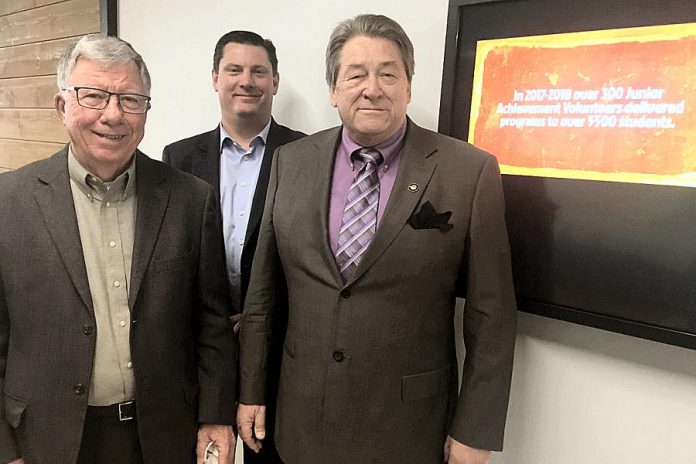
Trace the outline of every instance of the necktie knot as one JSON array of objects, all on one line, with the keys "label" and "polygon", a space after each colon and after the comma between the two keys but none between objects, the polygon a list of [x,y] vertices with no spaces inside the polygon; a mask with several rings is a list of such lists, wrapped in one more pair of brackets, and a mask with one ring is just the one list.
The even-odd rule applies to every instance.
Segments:
[{"label": "necktie knot", "polygon": [[351,155],[352,160],[362,161],[365,164],[372,164],[375,168],[381,164],[384,160],[383,156],[377,149],[364,147],[354,151]]}]

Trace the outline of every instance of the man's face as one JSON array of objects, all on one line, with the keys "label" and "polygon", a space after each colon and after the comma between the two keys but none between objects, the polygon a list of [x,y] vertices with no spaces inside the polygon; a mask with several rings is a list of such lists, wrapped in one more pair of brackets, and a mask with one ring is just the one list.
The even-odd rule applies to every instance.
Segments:
[{"label": "man's face", "polygon": [[212,72],[213,87],[218,94],[224,119],[251,118],[260,122],[265,123],[270,120],[273,96],[277,93],[279,78],[278,74],[274,75],[267,51],[261,46],[233,43],[229,43],[225,45],[218,69]]},{"label": "man's face", "polygon": [[[79,105],[74,91],[65,91],[57,94],[55,98],[55,106],[69,135],[71,146],[76,158],[84,168],[97,175],[110,172],[117,175],[127,167],[138,145],[143,138],[146,114],[135,114],[125,113],[120,109],[117,97],[113,96],[109,99],[107,107],[101,110],[85,108]],[[118,93],[127,93],[146,94],[136,66],[132,63],[106,65],[86,59],[78,59],[68,81],[68,86],[83,86],[96,88]],[[102,179],[108,181],[112,179]]]},{"label": "man's face", "polygon": [[384,141],[394,134],[405,122],[407,106],[411,97],[411,88],[402,59],[400,51],[394,42],[387,39],[356,36],[346,42],[340,54],[337,80],[330,92],[332,106],[337,108],[342,122],[353,140],[364,146],[374,146]]}]

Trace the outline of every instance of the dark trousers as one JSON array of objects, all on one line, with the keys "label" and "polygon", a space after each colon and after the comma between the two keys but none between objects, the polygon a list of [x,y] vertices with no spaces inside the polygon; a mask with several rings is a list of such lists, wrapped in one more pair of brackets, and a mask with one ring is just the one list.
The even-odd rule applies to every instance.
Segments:
[{"label": "dark trousers", "polygon": [[102,407],[88,407],[84,426],[82,439],[77,464],[142,464],[143,460],[138,435],[136,418],[123,422],[119,420],[118,405]]},{"label": "dark trousers", "polygon": [[243,446],[244,456],[244,464],[283,464],[282,460],[281,460],[273,443],[266,440],[264,440],[262,449],[258,454],[256,453],[245,445]]}]

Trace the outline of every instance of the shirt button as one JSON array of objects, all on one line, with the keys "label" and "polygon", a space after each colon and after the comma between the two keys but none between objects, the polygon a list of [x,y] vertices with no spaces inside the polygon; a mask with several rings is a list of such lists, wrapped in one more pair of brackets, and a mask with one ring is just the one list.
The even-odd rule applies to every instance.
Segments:
[{"label": "shirt button", "polygon": [[107,201],[106,204],[105,202],[106,207],[110,207],[111,205],[111,203]]},{"label": "shirt button", "polygon": [[112,240],[112,241],[109,242],[109,246],[113,248],[116,247],[116,242]]},{"label": "shirt button", "polygon": [[121,285],[120,281],[116,280],[118,281],[116,281],[113,283],[114,287],[115,287],[119,288]]},{"label": "shirt button", "polygon": [[242,187],[246,187],[247,185],[247,183],[245,182],[241,182],[240,185]]},{"label": "shirt button", "polygon": [[239,240],[239,246],[243,246],[244,245],[244,241],[243,240]]},{"label": "shirt button", "polygon": [[123,320],[119,322],[119,324],[121,327],[125,327],[127,325],[126,321],[123,321]]},{"label": "shirt button", "polygon": [[85,390],[85,386],[82,384],[77,383],[73,388],[73,390],[76,395],[80,395],[84,394]]},{"label": "shirt button", "polygon": [[127,365],[127,366],[129,369],[132,368],[133,365],[132,362],[128,362]]},{"label": "shirt button", "polygon": [[335,351],[333,354],[333,358],[335,361],[340,363],[341,362],[345,359],[344,353],[340,351]]},{"label": "shirt button", "polygon": [[245,214],[245,210],[240,210],[239,213],[240,216],[244,216]]}]

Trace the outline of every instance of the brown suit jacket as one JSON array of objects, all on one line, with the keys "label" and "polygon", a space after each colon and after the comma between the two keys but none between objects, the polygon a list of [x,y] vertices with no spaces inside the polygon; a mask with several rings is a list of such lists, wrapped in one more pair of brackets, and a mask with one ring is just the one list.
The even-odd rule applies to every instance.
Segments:
[{"label": "brown suit jacket", "polygon": [[[509,393],[516,326],[516,315],[502,191],[496,158],[463,142],[420,128],[409,121],[399,172],[378,230],[355,275],[343,285],[328,240],[328,207],[334,154],[340,137],[340,128],[327,130],[280,148],[274,163],[241,332],[241,403],[263,404],[269,317],[279,306],[278,282],[288,281],[289,316],[277,405],[276,444],[286,464],[395,462],[419,464],[440,463],[446,434],[470,446],[492,450],[501,449]],[[456,296],[465,297],[464,338],[466,349],[461,393],[457,394],[457,366],[453,321]],[[410,220],[428,202],[436,211]],[[447,211],[452,215],[445,222],[453,227],[436,228]]]},{"label": "brown suit jacket", "polygon": [[[198,423],[233,424],[236,379],[234,338],[227,319],[230,304],[223,260],[218,205],[210,185],[136,152],[137,207],[129,302],[131,313],[130,348],[134,366],[139,434],[146,463],[192,463]],[[26,464],[73,464],[77,458],[86,409],[95,345],[95,320],[69,181],[66,148],[49,158],[0,176],[0,389],[0,463],[22,455]]]}]

